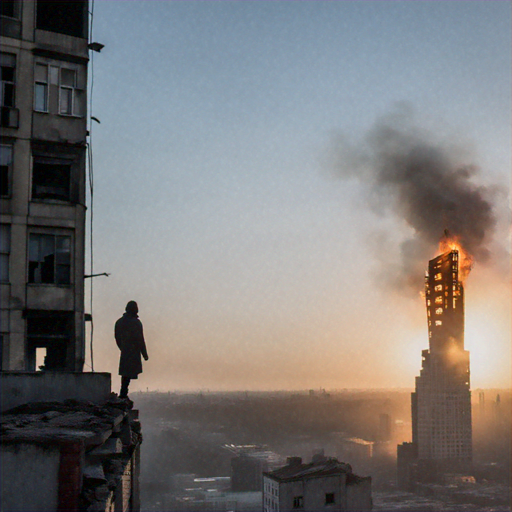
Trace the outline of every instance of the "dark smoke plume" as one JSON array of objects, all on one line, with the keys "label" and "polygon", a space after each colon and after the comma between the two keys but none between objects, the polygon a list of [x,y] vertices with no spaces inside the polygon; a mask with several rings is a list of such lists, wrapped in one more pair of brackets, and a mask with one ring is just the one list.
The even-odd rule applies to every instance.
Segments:
[{"label": "dark smoke plume", "polygon": [[478,185],[475,181],[479,169],[473,164],[463,160],[469,157],[448,142],[435,141],[434,135],[418,128],[414,124],[411,110],[403,106],[391,114],[378,120],[360,144],[351,144],[341,136],[336,142],[334,154],[336,171],[346,178],[355,178],[368,187],[377,206],[406,222],[413,231],[412,236],[401,244],[401,262],[394,258],[395,275],[387,274],[388,280],[404,291],[421,290],[423,272],[427,265],[427,260],[433,256],[445,229],[458,238],[461,245],[472,257],[476,263],[485,263],[491,258],[487,246],[492,237],[496,223],[496,217],[493,211],[493,198],[497,188]]}]

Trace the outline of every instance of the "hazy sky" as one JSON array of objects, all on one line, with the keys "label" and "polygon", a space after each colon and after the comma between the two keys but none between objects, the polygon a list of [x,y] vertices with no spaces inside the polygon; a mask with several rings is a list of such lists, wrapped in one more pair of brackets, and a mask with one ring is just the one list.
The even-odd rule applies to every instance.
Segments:
[{"label": "hazy sky", "polygon": [[[465,183],[480,190],[492,205],[497,225],[483,234],[483,245],[492,252],[489,262],[476,264],[466,284],[466,346],[471,352],[472,387],[510,386],[511,299],[510,294],[511,47],[511,2],[229,1],[94,1],[93,39],[106,45],[94,58],[93,115],[102,122],[92,126],[94,165],[94,271],[112,274],[94,279],[94,370],[112,372],[117,389],[118,350],[113,339],[113,325],[129,299],[138,301],[150,357],[133,389],[285,389],[379,387],[412,387],[421,365],[421,350],[428,347],[425,308],[418,289],[402,286],[398,276],[407,249],[421,262],[418,279],[437,250],[434,242],[417,242],[417,229],[403,212],[400,196],[352,164],[343,148],[348,145],[358,154],[369,155],[373,133],[389,121],[406,138],[412,134],[448,157],[454,166],[478,169]],[[430,214],[418,212],[423,222]]]}]

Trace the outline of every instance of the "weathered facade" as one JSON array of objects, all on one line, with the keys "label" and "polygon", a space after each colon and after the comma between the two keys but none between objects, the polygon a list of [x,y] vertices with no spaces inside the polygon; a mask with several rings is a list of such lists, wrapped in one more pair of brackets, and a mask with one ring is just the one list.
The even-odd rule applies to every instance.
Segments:
[{"label": "weathered facade", "polygon": [[263,512],[270,512],[278,511],[283,512],[298,510],[316,512],[323,510],[336,511],[372,511],[371,482],[371,477],[361,477],[354,474],[350,466],[331,458],[323,458],[315,460],[308,464],[303,464],[301,458],[291,457],[287,466],[264,474],[263,481]]},{"label": "weathered facade", "polygon": [[452,250],[431,260],[425,280],[425,293],[429,339],[429,350],[422,351],[422,370],[416,380],[416,388],[411,397],[412,421],[412,443],[406,443],[398,447],[398,482],[403,487],[410,487],[415,480],[433,479],[445,472],[469,471],[472,459],[472,433],[471,410],[469,352],[464,349],[464,289],[459,277],[459,254],[457,250]]},{"label": "weathered facade", "polygon": [[0,296],[1,370],[36,371],[36,351],[43,357],[46,370],[81,371],[84,363],[84,282],[86,137],[87,133],[88,3],[84,0],[53,2],[10,0],[1,2],[1,67],[2,77],[1,132],[1,273]]}]

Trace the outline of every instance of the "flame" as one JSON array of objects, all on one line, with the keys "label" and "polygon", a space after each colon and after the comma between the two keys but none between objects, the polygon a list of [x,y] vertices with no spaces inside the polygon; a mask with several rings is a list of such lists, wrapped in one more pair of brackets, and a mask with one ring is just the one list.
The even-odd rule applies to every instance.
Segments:
[{"label": "flame", "polygon": [[439,245],[439,249],[442,254],[455,250],[458,251],[459,257],[459,280],[464,282],[469,274],[473,266],[473,258],[464,248],[458,236],[452,234],[445,230],[445,234],[441,239]]}]

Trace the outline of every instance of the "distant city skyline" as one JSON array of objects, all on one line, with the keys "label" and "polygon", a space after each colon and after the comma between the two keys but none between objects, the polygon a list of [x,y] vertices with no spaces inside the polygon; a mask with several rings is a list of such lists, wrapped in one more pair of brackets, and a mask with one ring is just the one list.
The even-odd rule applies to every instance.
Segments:
[{"label": "distant city skyline", "polygon": [[[94,370],[117,373],[118,355],[112,328],[130,299],[138,302],[150,358],[132,390],[234,390],[378,388],[412,387],[428,340],[421,287],[397,286],[405,256],[413,256],[419,281],[438,248],[432,241],[417,243],[418,227],[398,208],[388,184],[375,182],[339,148],[342,140],[357,150],[367,143],[377,123],[406,111],[410,124],[401,125],[405,133],[427,134],[428,143],[449,155],[454,168],[478,169],[466,182],[485,188],[496,218],[481,241],[491,258],[478,258],[466,284],[466,347],[471,353],[472,388],[510,387],[511,292],[510,288],[511,50],[511,5],[506,2],[94,2],[92,39],[106,45],[90,67],[89,81],[94,83],[91,114],[102,122],[91,125],[94,162],[94,273],[109,272],[111,276],[94,278]],[[354,176],[340,173],[340,165],[362,170]],[[90,369],[90,352],[87,346],[86,371]]]}]

